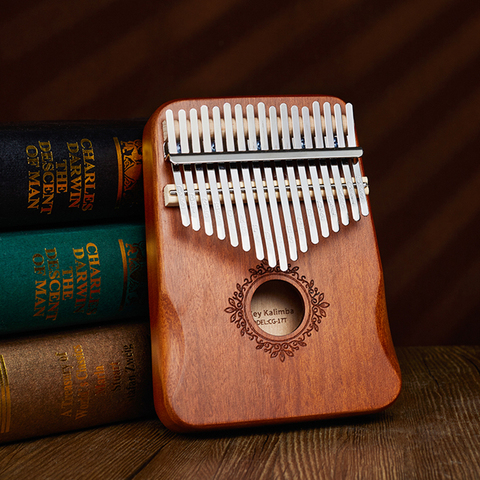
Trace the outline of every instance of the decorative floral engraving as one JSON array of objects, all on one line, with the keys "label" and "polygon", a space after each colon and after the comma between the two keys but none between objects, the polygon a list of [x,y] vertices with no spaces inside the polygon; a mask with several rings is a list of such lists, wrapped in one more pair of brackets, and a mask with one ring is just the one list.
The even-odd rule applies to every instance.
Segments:
[{"label": "decorative floral engraving", "polygon": [[[308,281],[305,276],[300,276],[298,272],[299,267],[289,267],[288,271],[282,272],[278,266],[271,268],[265,260],[255,269],[249,269],[250,277],[245,279],[242,285],[237,283],[235,292],[229,299],[230,306],[225,309],[226,313],[230,314],[230,322],[235,324],[240,331],[240,334],[256,342],[256,349],[261,349],[272,358],[278,358],[284,363],[286,356],[293,357],[296,350],[307,345],[306,339],[311,336],[314,331],[318,332],[321,319],[327,315],[325,310],[330,304],[324,301],[324,293],[320,292],[314,284],[314,280]],[[310,301],[311,315],[303,328],[300,328],[298,334],[288,339],[282,339],[274,340],[264,337],[252,327],[245,314],[245,307],[244,303],[246,293],[253,282],[263,275],[272,273],[289,275],[299,283],[305,290],[308,294]]]}]

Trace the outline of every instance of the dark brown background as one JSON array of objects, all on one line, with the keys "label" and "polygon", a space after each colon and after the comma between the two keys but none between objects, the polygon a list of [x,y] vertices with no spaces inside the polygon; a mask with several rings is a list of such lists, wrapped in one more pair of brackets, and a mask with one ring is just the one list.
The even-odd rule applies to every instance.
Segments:
[{"label": "dark brown background", "polygon": [[467,344],[480,343],[479,307],[480,261],[478,226],[480,219],[480,79],[480,3],[476,0],[414,0],[246,1],[230,0],[151,2],[115,0],[41,0],[12,2],[2,6],[0,21],[0,121],[99,119],[147,117],[163,102],[180,97],[285,94],[331,94],[354,103],[358,136],[365,151],[364,164],[371,186],[371,201],[384,268],[391,328],[396,345]]}]

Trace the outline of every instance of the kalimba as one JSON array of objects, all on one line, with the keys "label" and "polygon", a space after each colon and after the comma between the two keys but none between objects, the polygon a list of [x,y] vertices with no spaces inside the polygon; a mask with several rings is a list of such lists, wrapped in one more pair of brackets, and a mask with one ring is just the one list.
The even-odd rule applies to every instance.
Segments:
[{"label": "kalimba", "polygon": [[334,97],[296,96],[201,99],[173,101],[158,109],[145,127],[143,145],[148,269],[153,362],[154,397],[158,415],[167,427],[179,431],[251,426],[377,412],[389,406],[400,393],[401,377],[390,334],[385,303],[383,276],[368,197],[369,187],[361,163],[362,149],[357,145],[352,106]]}]

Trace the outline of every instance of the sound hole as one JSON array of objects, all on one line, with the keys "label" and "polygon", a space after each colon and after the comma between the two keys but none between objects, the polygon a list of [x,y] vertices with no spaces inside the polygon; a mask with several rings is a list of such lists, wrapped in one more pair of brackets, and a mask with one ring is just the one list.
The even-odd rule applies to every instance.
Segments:
[{"label": "sound hole", "polygon": [[281,336],[287,335],[295,331],[302,322],[305,312],[305,306],[302,297],[296,288],[288,282],[280,280],[271,280],[265,282],[258,287],[252,297],[251,304],[251,309],[253,318],[257,326],[262,330],[270,335]]}]

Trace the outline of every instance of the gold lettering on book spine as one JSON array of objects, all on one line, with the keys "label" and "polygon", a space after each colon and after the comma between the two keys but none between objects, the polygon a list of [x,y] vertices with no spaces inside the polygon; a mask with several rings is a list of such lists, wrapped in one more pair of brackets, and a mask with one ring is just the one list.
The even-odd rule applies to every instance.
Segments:
[{"label": "gold lettering on book spine", "polygon": [[118,239],[122,259],[123,269],[123,288],[121,301],[119,309],[121,310],[124,308],[127,294],[128,286],[128,268],[127,257],[124,243],[122,239]]},{"label": "gold lettering on book spine", "polygon": [[139,181],[142,173],[142,143],[141,139],[129,141],[121,141],[115,137],[113,139],[116,147],[118,166],[118,187],[116,203],[116,208],[120,207],[121,203],[131,190],[133,190]]},{"label": "gold lettering on book spine", "polygon": [[0,355],[0,433],[7,433],[10,431],[11,413],[11,404],[10,389],[7,370],[3,355]]}]

